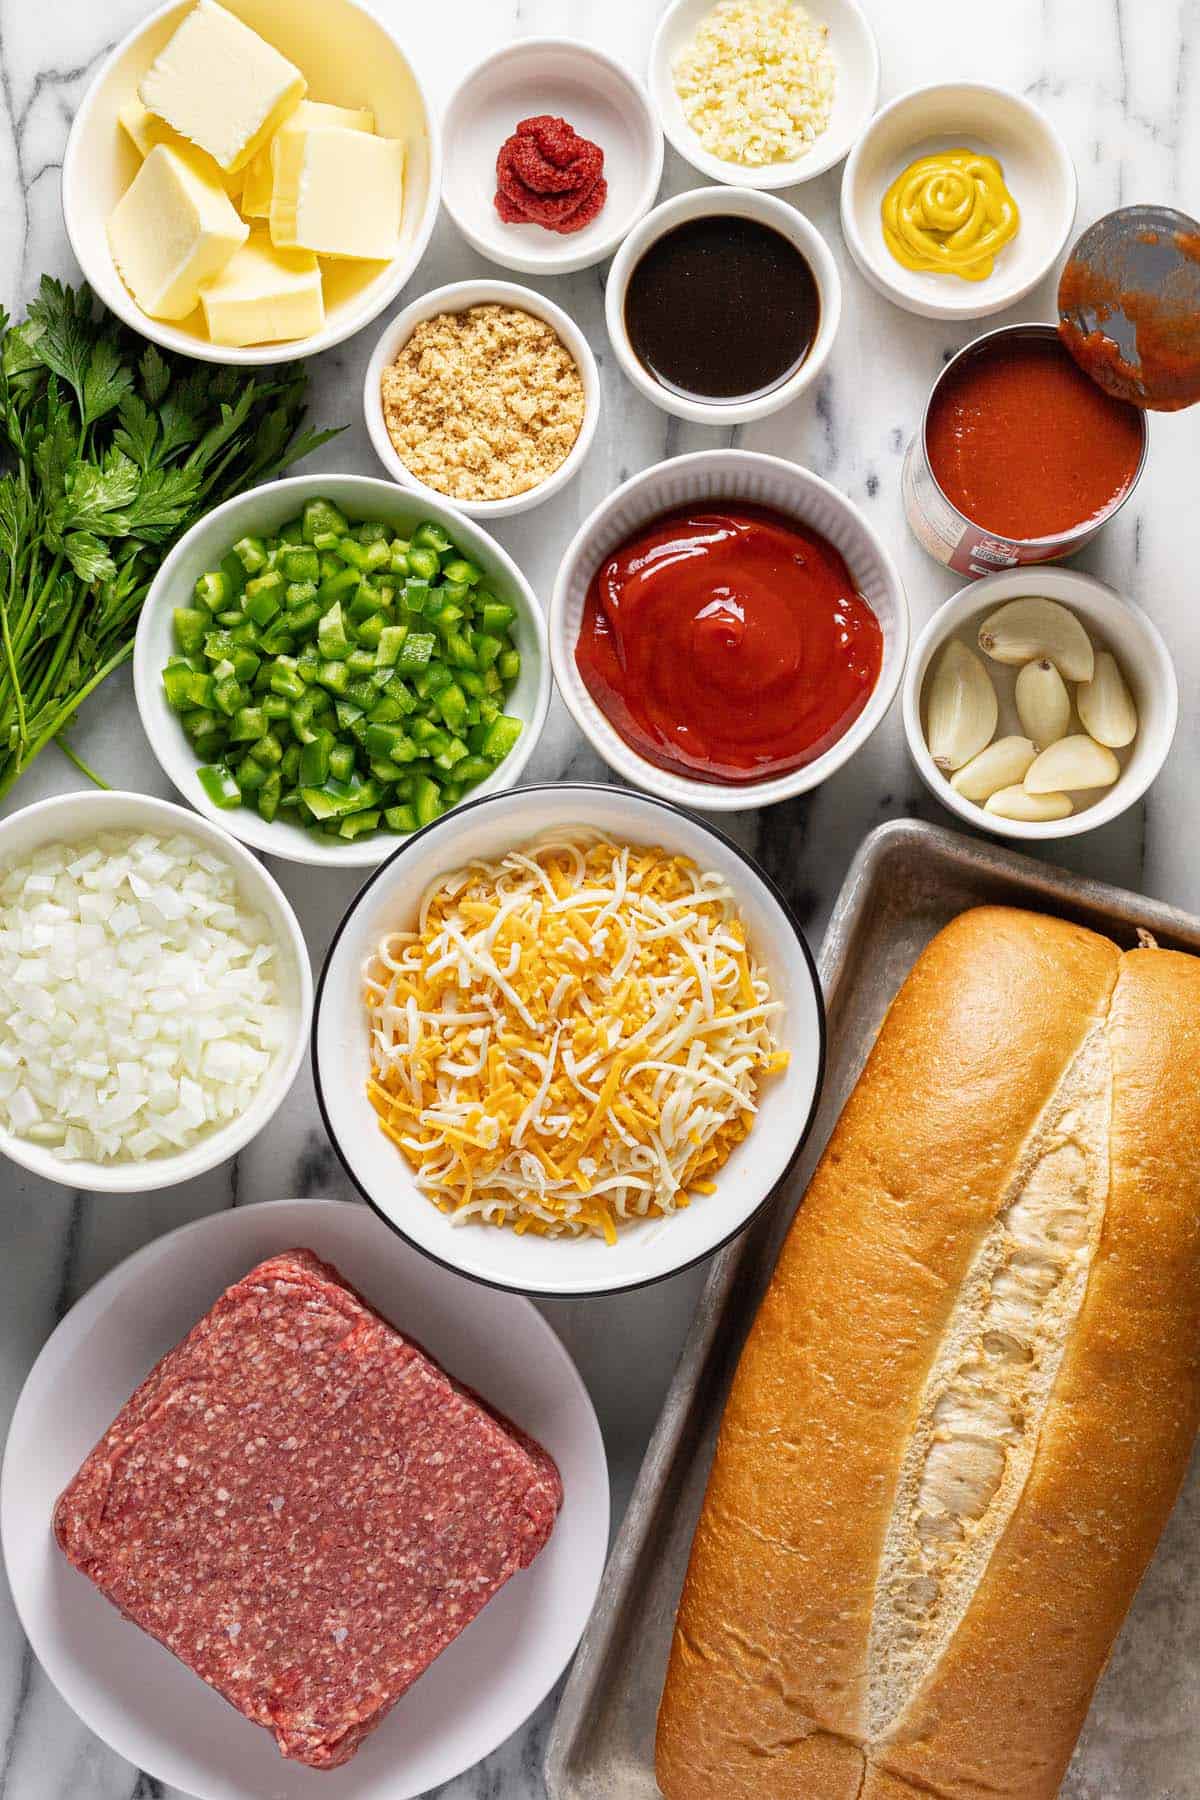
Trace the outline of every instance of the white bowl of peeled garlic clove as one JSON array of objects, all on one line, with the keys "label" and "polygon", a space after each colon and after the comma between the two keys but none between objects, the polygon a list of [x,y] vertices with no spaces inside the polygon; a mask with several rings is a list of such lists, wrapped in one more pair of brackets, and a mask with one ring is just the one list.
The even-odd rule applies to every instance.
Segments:
[{"label": "white bowl of peeled garlic clove", "polygon": [[1174,667],[1160,633],[1144,611],[1106,584],[1077,570],[1042,566],[1003,571],[973,583],[949,599],[931,619],[915,644],[903,681],[903,720],[910,753],[927,787],[949,809],[974,827],[1017,840],[1053,839],[1081,834],[1117,817],[1142,796],[1167,759],[1178,719],[1178,688]]}]

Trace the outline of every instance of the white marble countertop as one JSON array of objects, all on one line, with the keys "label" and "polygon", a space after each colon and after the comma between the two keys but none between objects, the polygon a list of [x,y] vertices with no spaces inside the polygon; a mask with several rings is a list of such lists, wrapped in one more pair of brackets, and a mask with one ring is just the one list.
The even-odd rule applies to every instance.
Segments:
[{"label": "white marble countertop", "polygon": [[[588,465],[564,495],[496,530],[544,599],[561,550],[584,515],[623,477],[668,455],[730,441],[788,456],[813,468],[861,504],[897,554],[917,629],[958,583],[920,553],[905,529],[899,498],[900,461],[935,370],[978,327],[948,327],[899,312],[865,286],[842,249],[837,223],[839,168],[790,194],[834,246],[846,288],[840,337],[817,391],[765,423],[723,434],[671,420],[633,392],[616,369],[603,329],[603,266],[543,284],[582,323],[600,359],[605,411]],[[1200,0],[906,0],[864,0],[881,41],[884,99],[927,80],[962,77],[1001,82],[1033,98],[1053,115],[1079,167],[1081,224],[1123,202],[1156,199],[1200,211]],[[63,1311],[116,1262],[162,1231],[221,1208],[289,1195],[352,1196],[323,1134],[307,1069],[272,1126],[232,1163],[163,1195],[94,1198],[0,1166],[0,1426],[6,1421],[30,1364]],[[1161,627],[1178,664],[1183,714],[1173,754],[1145,804],[1105,829],[1063,843],[1056,861],[1200,910],[1200,835],[1196,828],[1197,735],[1200,730],[1200,609],[1194,600],[1200,556],[1200,412],[1154,420],[1149,469],[1130,504],[1080,561],[1138,599]],[[0,300],[19,315],[43,270],[77,277],[60,220],[59,170],[68,124],[90,78],[109,48],[148,8],[148,0],[0,0]],[[881,819],[906,814],[942,818],[909,765],[896,708],[864,752],[816,793],[763,814],[723,820],[784,886],[815,944],[856,844]],[[611,1463],[615,1518],[624,1506],[703,1278],[702,1269],[625,1298],[545,1305],[543,1309],[576,1358],[598,1408]],[[0,1800],[175,1800],[175,1793],[112,1754],[67,1709],[31,1657],[0,1573]],[[437,8],[374,0],[376,10],[400,31],[439,101],[459,73],[458,45],[477,56],[515,36],[564,33],[598,44],[642,71],[662,0],[443,0]],[[111,782],[174,797],[144,744],[124,673],[90,703],[73,742]],[[313,416],[352,427],[314,466],[379,473],[360,418],[359,392],[372,329],[313,364]],[[486,1763],[438,1792],[447,1800],[537,1800],[552,1699]],[[307,932],[315,966],[356,886],[355,877],[274,864]],[[527,779],[606,778],[558,702]],[[447,281],[492,272],[444,218],[404,298]],[[81,785],[76,772],[52,746],[10,800],[10,807]],[[1051,282],[1000,319],[1052,317]],[[669,149],[663,194],[701,183]]]}]

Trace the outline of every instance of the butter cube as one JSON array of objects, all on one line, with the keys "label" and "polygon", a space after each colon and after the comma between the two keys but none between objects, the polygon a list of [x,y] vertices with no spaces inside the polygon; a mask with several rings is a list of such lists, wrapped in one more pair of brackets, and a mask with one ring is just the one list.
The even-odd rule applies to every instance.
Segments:
[{"label": "butter cube", "polygon": [[187,15],[141,81],[138,91],[141,102],[182,136],[212,155],[221,168],[231,173],[243,168],[304,96],[307,84],[301,72],[259,35],[214,0],[203,0]]},{"label": "butter cube", "polygon": [[387,260],[396,254],[403,203],[404,146],[401,142],[341,128],[317,129],[280,133],[273,150],[274,181],[270,214],[270,235],[277,246],[305,248],[328,257]]},{"label": "butter cube", "polygon": [[116,267],[141,309],[155,319],[178,320],[187,317],[198,304],[200,284],[216,275],[248,237],[249,227],[240,219],[219,180],[208,172],[203,159],[191,148],[178,149],[162,144],[153,147],[108,221],[108,238]]},{"label": "butter cube", "polygon": [[[178,149],[187,147],[187,140],[180,137],[165,121],[149,111],[135,96],[118,109],[118,120],[143,159],[158,144],[168,144]],[[227,192],[234,200],[241,193],[244,177],[242,172],[229,174],[222,170],[210,156],[192,146],[193,153],[202,159],[210,174],[219,179]]]},{"label": "butter cube", "polygon": [[119,122],[141,156],[145,158],[157,144],[171,141],[180,142],[177,135],[165,121],[149,111],[138,98],[133,97],[118,109]]},{"label": "butter cube", "polygon": [[285,120],[269,143],[258,150],[246,168],[243,195],[240,209],[246,218],[269,218],[273,182],[272,159],[280,134],[300,129],[339,127],[374,133],[374,114],[368,109],[353,109],[303,99]]},{"label": "butter cube", "polygon": [[316,256],[304,250],[276,249],[265,230],[255,230],[215,278],[205,284],[200,294],[209,337],[214,344],[237,346],[305,338],[319,331],[325,321],[321,275]]}]

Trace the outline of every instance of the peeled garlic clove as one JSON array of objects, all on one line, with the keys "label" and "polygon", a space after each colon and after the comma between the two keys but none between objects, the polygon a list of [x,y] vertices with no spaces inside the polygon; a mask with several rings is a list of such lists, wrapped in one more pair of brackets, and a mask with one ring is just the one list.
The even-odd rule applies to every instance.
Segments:
[{"label": "peeled garlic clove", "polygon": [[943,771],[957,770],[989,744],[995,732],[998,718],[998,700],[990,677],[979,658],[959,641],[951,638],[944,647],[930,682],[927,713],[927,743],[935,764]]},{"label": "peeled garlic clove", "polygon": [[1022,728],[1040,751],[1065,736],[1070,726],[1071,704],[1069,692],[1055,664],[1046,657],[1026,664],[1019,670],[1015,686],[1015,703]]},{"label": "peeled garlic clove", "polygon": [[955,773],[951,779],[951,787],[964,798],[983,803],[995,792],[1020,782],[1038,754],[1035,745],[1029,738],[1014,735],[996,739]]},{"label": "peeled garlic clove", "polygon": [[988,813],[1009,819],[1027,822],[1047,822],[1064,818],[1073,812],[1073,804],[1068,794],[1062,792],[1030,793],[1023,785],[1014,785],[993,793],[986,802],[984,810]]},{"label": "peeled garlic clove", "polygon": [[1067,681],[1089,681],[1093,676],[1094,660],[1092,645],[1082,624],[1066,607],[1046,598],[1028,597],[1009,602],[987,618],[979,630],[979,646],[991,658],[1007,665],[1019,666],[1031,661],[1049,659]]},{"label": "peeled garlic clove", "polygon": [[1024,775],[1024,787],[1030,794],[1041,795],[1062,790],[1076,791],[1109,786],[1116,781],[1120,773],[1120,765],[1113,751],[1087,735],[1077,734],[1059,740],[1042,751]]},{"label": "peeled garlic clove", "polygon": [[1115,658],[1107,650],[1096,653],[1093,679],[1089,682],[1081,682],[1076,692],[1076,703],[1080,718],[1090,736],[1102,745],[1117,748],[1127,746],[1137,734],[1138,719],[1134,702]]}]

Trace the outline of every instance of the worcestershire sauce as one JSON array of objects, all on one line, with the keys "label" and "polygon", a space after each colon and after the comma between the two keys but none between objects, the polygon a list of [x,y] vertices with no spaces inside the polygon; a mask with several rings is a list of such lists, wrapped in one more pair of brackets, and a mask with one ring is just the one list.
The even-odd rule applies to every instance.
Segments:
[{"label": "worcestershire sauce", "polygon": [[818,287],[808,262],[786,236],[756,220],[731,214],[686,220],[654,241],[635,265],[625,293],[625,323],[635,354],[657,381],[675,393],[705,400],[740,400],[771,391],[788,379],[806,358],[818,333],[820,306]]}]

